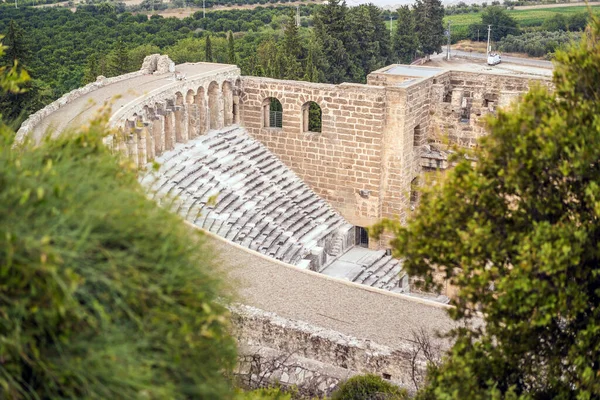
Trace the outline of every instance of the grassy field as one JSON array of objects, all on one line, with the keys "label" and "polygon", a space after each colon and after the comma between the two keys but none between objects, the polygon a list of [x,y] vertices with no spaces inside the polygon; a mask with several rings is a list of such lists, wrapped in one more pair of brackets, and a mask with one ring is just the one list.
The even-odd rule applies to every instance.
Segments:
[{"label": "grassy field", "polygon": [[[551,8],[522,10],[509,10],[506,12],[516,19],[520,27],[530,27],[542,25],[545,19],[549,18],[558,13],[563,14],[566,16],[587,11],[587,6],[580,6],[562,7],[559,6]],[[481,23],[481,13],[470,13],[468,14],[458,14],[445,17],[444,22],[445,26],[450,21],[453,31],[459,34],[468,30],[468,26],[472,24]],[[600,6],[591,6],[592,10],[596,13],[600,13]],[[485,31],[485,26],[481,28]]]}]

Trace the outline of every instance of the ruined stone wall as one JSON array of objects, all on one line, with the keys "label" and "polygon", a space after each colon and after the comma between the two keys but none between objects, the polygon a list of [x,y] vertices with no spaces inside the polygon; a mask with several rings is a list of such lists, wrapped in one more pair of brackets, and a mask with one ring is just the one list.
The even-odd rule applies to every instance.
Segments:
[{"label": "ruined stone wall", "polygon": [[148,93],[114,113],[109,121],[110,125],[117,128],[122,134],[110,137],[110,145],[130,158],[139,166],[143,166],[165,151],[173,149],[176,143],[184,143],[213,129],[219,129],[239,122],[239,68],[232,67],[222,72],[175,82],[167,88]]},{"label": "ruined stone wall", "polygon": [[[402,347],[394,349],[370,341],[348,336],[332,330],[285,318],[250,306],[238,305],[231,308],[234,333],[240,347],[240,359],[236,374],[245,385],[250,387],[265,386],[276,382],[285,386],[295,385],[305,395],[327,396],[342,382],[355,375],[364,374],[373,374],[378,375],[391,382],[412,392],[416,389],[413,378],[419,381],[423,378],[427,362],[411,338],[407,338]],[[450,342],[431,335],[427,337],[439,357],[449,346]]]},{"label": "ruined stone wall", "polygon": [[433,78],[434,82],[431,98],[431,109],[432,119],[428,133],[428,141],[432,143],[457,145],[463,147],[471,148],[475,146],[479,138],[487,134],[485,123],[487,115],[494,113],[498,107],[507,107],[526,93],[534,82],[553,88],[550,80],[479,73],[452,71]]},{"label": "ruined stone wall", "polygon": [[[380,219],[380,187],[382,172],[381,158],[386,104],[384,87],[349,84],[333,85],[250,77],[243,77],[241,84],[241,122],[251,135],[263,143],[306,182],[318,194],[332,205],[351,223],[358,226],[369,226]],[[310,101],[316,102],[322,109],[322,129],[321,133],[304,131],[302,106]],[[283,106],[282,128],[267,127],[263,105],[267,98],[277,98]]]}]

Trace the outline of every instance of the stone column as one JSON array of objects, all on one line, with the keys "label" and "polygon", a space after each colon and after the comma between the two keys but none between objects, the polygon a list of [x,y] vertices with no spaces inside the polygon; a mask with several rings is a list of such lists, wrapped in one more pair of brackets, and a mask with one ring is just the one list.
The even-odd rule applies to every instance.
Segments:
[{"label": "stone column", "polygon": [[137,150],[138,156],[136,161],[139,167],[143,166],[147,163],[146,142],[146,133],[145,129],[143,126],[144,125],[136,127],[134,135],[136,138],[137,146]]},{"label": "stone column", "polygon": [[153,122],[153,126],[152,131],[154,135],[155,152],[155,156],[160,156],[165,150],[165,135],[164,128],[165,124],[164,119],[165,119],[163,115],[157,114]]},{"label": "stone column", "polygon": [[164,128],[165,146],[165,150],[172,150],[174,147],[176,142],[175,133],[176,128],[175,123],[175,117],[174,113],[172,109],[166,109],[164,117]]}]

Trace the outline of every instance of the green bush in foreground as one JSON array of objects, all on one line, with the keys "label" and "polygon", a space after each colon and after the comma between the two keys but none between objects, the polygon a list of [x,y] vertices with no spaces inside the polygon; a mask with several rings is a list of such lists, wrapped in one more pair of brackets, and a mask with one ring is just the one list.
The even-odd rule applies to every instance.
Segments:
[{"label": "green bush in foreground", "polygon": [[331,400],[401,400],[409,398],[405,391],[375,375],[368,374],[355,376],[342,383],[331,396]]},{"label": "green bush in foreground", "polygon": [[235,345],[227,333],[226,308],[214,302],[221,288],[211,269],[212,265],[202,237],[182,223],[180,219],[148,200],[127,162],[117,160],[102,144],[102,125],[97,121],[88,131],[43,143],[40,147],[17,150],[11,149],[13,133],[0,133],[0,399],[172,399],[195,398],[225,399],[234,396],[230,384],[222,375],[235,364]]},{"label": "green bush in foreground", "polygon": [[[426,386],[418,394],[417,399],[461,399],[477,400],[500,399],[597,399],[600,391],[600,145],[600,21],[595,17],[582,40],[567,51],[558,51],[554,76],[554,94],[537,87],[511,109],[499,111],[497,116],[489,121],[490,135],[482,139],[476,163],[463,159],[439,181],[441,186],[423,193],[420,207],[406,228],[386,221],[377,228],[392,227],[396,237],[393,242],[394,254],[406,258],[403,267],[409,274],[421,276],[429,288],[435,287],[440,271],[458,289],[451,315],[463,324],[455,330],[455,344],[441,365],[431,367]],[[483,318],[485,325],[468,323],[478,317]]]}]

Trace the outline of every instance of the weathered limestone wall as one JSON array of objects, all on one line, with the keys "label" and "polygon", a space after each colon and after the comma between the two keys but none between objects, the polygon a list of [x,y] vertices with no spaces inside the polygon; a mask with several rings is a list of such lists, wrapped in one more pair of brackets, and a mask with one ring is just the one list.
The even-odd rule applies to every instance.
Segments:
[{"label": "weathered limestone wall", "polygon": [[[394,349],[370,341],[348,336],[335,331],[292,320],[248,306],[238,305],[232,308],[232,319],[235,335],[240,347],[240,361],[236,374],[249,386],[260,386],[278,382],[284,385],[295,385],[303,392],[309,395],[329,395],[339,383],[355,375],[362,374],[376,374],[412,392],[415,388],[413,378],[413,366],[416,370],[414,377],[420,380],[425,369],[426,362],[413,343],[408,337],[401,348]],[[449,342],[431,336],[431,344],[441,352],[449,347]],[[258,370],[263,373],[259,378]]]},{"label": "weathered limestone wall", "polygon": [[479,138],[487,134],[485,123],[487,115],[494,113],[498,107],[506,107],[526,93],[534,82],[552,88],[552,82],[545,79],[533,79],[521,77],[454,71],[435,77],[431,95],[431,122],[427,140],[431,143],[447,143],[470,148],[475,146]]},{"label": "weathered limestone wall", "polygon": [[[385,88],[372,86],[351,84],[333,85],[250,77],[243,77],[241,84],[241,122],[248,132],[264,144],[301,177],[318,194],[329,202],[351,223],[358,226],[369,226],[380,218],[380,194],[382,142],[386,110]],[[309,101],[315,101],[322,109],[322,132],[303,132],[302,106]],[[265,127],[263,104],[270,97],[279,99],[283,108],[282,128]]]},{"label": "weathered limestone wall", "polygon": [[183,143],[205,133],[210,129],[219,129],[239,122],[238,107],[239,100],[240,72],[238,68],[233,67],[223,72],[177,82],[168,87],[146,94],[113,114],[109,123],[120,131],[121,135],[111,137],[113,141],[111,145],[129,157],[141,167],[165,151],[173,149],[176,143]]},{"label": "weathered limestone wall", "polygon": [[16,142],[23,142],[28,133],[32,131],[37,124],[51,114],[73,102],[76,99],[84,95],[95,91],[106,86],[149,73],[145,70],[141,70],[110,78],[106,78],[101,76],[95,81],[65,94],[58,99],[31,115],[22,123],[16,135]]}]

